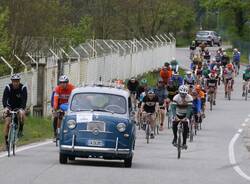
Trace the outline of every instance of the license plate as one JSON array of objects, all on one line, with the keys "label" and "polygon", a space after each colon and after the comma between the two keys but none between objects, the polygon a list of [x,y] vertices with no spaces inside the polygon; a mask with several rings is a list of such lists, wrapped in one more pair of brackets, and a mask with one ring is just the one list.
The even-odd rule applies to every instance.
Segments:
[{"label": "license plate", "polygon": [[104,145],[103,142],[104,141],[98,140],[88,140],[88,145],[91,146],[99,146],[100,147]]}]

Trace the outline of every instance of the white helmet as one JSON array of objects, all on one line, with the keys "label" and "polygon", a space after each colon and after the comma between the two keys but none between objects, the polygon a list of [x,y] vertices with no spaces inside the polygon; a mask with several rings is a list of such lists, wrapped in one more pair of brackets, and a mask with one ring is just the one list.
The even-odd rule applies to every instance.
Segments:
[{"label": "white helmet", "polygon": [[179,92],[179,94],[183,95],[187,95],[188,93],[188,87],[184,85],[181,85],[178,90]]},{"label": "white helmet", "polygon": [[236,48],[233,49],[234,52],[238,52],[238,49]]},{"label": "white helmet", "polygon": [[20,80],[21,78],[19,74],[14,74],[11,76],[11,80]]},{"label": "white helmet", "polygon": [[187,76],[188,75],[191,75],[193,73],[190,71],[186,71]]},{"label": "white helmet", "polygon": [[62,75],[61,77],[60,75],[59,82],[61,83],[65,83],[69,82],[69,80],[68,76],[64,75]]}]

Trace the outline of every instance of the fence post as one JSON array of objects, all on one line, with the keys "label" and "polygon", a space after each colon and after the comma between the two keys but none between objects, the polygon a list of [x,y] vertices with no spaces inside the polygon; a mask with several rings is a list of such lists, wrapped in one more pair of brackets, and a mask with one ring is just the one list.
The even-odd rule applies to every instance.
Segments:
[{"label": "fence post", "polygon": [[4,63],[11,69],[11,75],[13,75],[13,71],[14,71],[12,66],[1,56],[1,60],[5,62]]},{"label": "fence post", "polygon": [[74,53],[78,56],[78,64],[79,68],[78,69],[78,82],[77,80],[79,86],[81,83],[81,73],[80,60],[80,55],[71,45],[70,47]]}]

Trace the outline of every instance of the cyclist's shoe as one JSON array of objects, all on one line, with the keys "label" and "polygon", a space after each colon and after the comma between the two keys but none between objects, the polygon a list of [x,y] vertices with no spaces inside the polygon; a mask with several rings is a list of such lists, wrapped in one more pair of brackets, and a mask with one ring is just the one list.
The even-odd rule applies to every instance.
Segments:
[{"label": "cyclist's shoe", "polygon": [[17,137],[19,138],[23,137],[23,132],[22,131],[18,131],[18,133]]},{"label": "cyclist's shoe", "polygon": [[184,144],[181,146],[183,147],[181,148],[186,150],[188,148],[186,144]]},{"label": "cyclist's shoe", "polygon": [[242,95],[243,98],[245,96],[245,92],[243,92]]},{"label": "cyclist's shoe", "polygon": [[216,105],[216,101],[213,101],[213,105]]},{"label": "cyclist's shoe", "polygon": [[173,146],[175,146],[176,148],[177,144],[177,140],[175,139],[174,138],[172,142]]},{"label": "cyclist's shoe", "polygon": [[154,139],[155,137],[153,133],[151,133],[150,136],[151,139]]}]

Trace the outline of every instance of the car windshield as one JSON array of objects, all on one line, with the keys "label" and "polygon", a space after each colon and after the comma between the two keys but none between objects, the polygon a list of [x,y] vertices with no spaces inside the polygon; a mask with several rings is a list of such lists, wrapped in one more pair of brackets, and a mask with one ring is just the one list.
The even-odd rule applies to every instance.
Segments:
[{"label": "car windshield", "polygon": [[126,99],[123,97],[119,95],[108,94],[100,93],[78,93],[73,96],[70,107],[72,111],[100,111],[112,113],[125,114],[126,112]]},{"label": "car windshield", "polygon": [[209,32],[201,31],[202,32],[198,32],[197,35],[202,36],[210,35],[209,34]]}]

